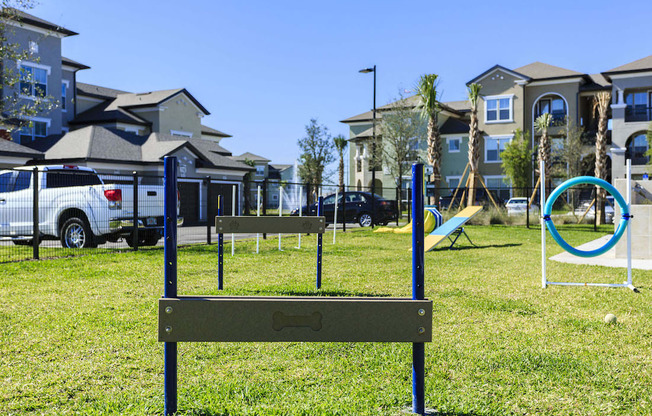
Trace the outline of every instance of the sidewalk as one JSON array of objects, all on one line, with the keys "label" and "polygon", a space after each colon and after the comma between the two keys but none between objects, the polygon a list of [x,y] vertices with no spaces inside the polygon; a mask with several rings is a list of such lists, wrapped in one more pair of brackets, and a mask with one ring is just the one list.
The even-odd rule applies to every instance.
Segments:
[{"label": "sidewalk", "polygon": [[[627,258],[615,258],[615,247],[599,256],[588,258],[575,256],[565,251],[548,259],[563,263],[592,265],[627,268]],[[576,247],[581,250],[592,250],[603,246],[612,236],[608,235]],[[632,259],[632,269],[652,270],[652,259]],[[557,244],[548,235],[547,240],[549,244]]]}]

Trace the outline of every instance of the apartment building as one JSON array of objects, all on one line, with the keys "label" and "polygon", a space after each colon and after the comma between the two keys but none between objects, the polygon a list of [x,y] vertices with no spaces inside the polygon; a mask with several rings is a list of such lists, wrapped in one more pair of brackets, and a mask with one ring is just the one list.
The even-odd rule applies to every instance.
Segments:
[{"label": "apartment building", "polygon": [[[594,98],[599,91],[612,92],[612,104],[608,114],[607,151],[608,180],[625,177],[625,159],[632,159],[634,178],[640,178],[648,169],[649,156],[644,156],[648,149],[646,134],[652,120],[652,55],[601,73],[588,74],[539,62],[512,69],[497,64],[467,82],[482,84],[481,96],[478,102],[478,126],[482,136],[479,169],[489,189],[497,191],[503,199],[509,197],[509,182],[502,170],[501,154],[518,129],[530,133],[533,159],[540,134],[534,127],[535,119],[545,113],[550,113],[554,122],[548,132],[555,144],[560,146],[571,124],[584,129],[587,145],[583,160],[588,174],[592,175],[595,157],[591,147],[597,131],[597,117],[593,110]],[[452,188],[458,185],[468,160],[468,127],[470,102],[442,102],[439,126],[442,137],[442,182],[433,185],[443,188]],[[350,127],[350,171],[349,184],[354,187],[369,187],[371,179],[369,164],[372,133],[372,111],[341,120]],[[380,136],[383,112],[389,111],[394,103],[378,108],[376,134]],[[377,174],[377,186],[393,186],[391,180],[381,169]],[[406,100],[417,106],[420,100],[415,96]],[[419,145],[425,149],[425,142]]]}]

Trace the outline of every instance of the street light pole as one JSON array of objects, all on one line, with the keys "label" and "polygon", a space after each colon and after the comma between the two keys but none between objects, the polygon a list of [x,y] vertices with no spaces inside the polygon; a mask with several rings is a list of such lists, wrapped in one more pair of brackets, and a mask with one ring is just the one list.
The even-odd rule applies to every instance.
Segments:
[{"label": "street light pole", "polygon": [[372,129],[372,156],[371,160],[372,170],[371,192],[372,214],[372,218],[371,227],[373,228],[375,223],[376,217],[375,192],[375,176],[377,160],[376,159],[376,155],[377,151],[376,146],[376,73],[377,75],[376,65],[374,65],[373,68],[366,68],[359,71],[361,73],[368,73],[373,72],[373,108],[372,112],[373,116]]}]

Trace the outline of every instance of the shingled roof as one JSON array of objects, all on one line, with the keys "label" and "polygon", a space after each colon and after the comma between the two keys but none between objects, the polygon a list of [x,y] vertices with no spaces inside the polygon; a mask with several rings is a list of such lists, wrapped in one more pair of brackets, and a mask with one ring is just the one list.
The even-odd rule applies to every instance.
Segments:
[{"label": "shingled roof", "polygon": [[46,30],[56,32],[68,36],[78,35],[78,33],[67,29],[53,23],[37,17],[23,11],[13,8],[5,8],[2,12],[3,17],[7,17],[21,24],[29,25],[41,28]]},{"label": "shingled roof", "polygon": [[580,77],[585,75],[579,72],[563,68],[540,62],[536,62],[514,69],[513,71],[526,76],[533,80],[552,79],[574,77]]},{"label": "shingled roof", "polygon": [[162,90],[139,93],[124,93],[118,94],[108,107],[107,110],[113,110],[121,107],[125,108],[146,107],[158,105],[180,94],[185,94],[206,116],[211,113],[200,103],[184,88],[178,88],[176,89]]},{"label": "shingled roof", "polygon": [[77,115],[73,120],[69,121],[69,124],[74,125],[90,125],[96,123],[118,122],[122,122],[130,124],[149,126],[151,123],[134,114],[119,107],[111,110],[107,110],[111,102],[107,101]]},{"label": "shingled roof", "polygon": [[216,129],[203,125],[201,125],[201,132],[203,135],[207,135],[212,136],[223,138],[232,137],[232,136],[226,133],[220,131]]},{"label": "shingled roof", "polygon": [[25,157],[30,157],[39,159],[43,158],[43,153],[39,151],[14,142],[9,140],[0,139],[0,155],[4,156]]},{"label": "shingled roof", "polygon": [[652,55],[639,59],[635,61],[617,67],[609,70],[602,73],[608,78],[608,75],[614,75],[612,74],[635,72],[652,71]]},{"label": "shingled roof", "polygon": [[90,67],[86,65],[80,63],[69,58],[63,57],[63,55],[61,59],[62,61],[62,65],[66,65],[74,67],[80,70],[86,69],[90,69]]},{"label": "shingled roof", "polygon": [[162,133],[153,133],[147,136],[141,136],[123,131],[96,126],[89,126],[67,133],[62,136],[53,136],[31,143],[30,147],[43,151],[46,160],[63,162],[82,161],[100,161],[139,164],[162,163],[163,157],[182,148],[187,148],[201,160],[202,167],[208,168],[234,170],[253,170],[249,166],[223,154],[227,150],[209,140],[183,138]]},{"label": "shingled roof", "polygon": [[120,90],[103,87],[91,84],[76,82],[77,91],[77,95],[83,95],[88,96],[93,98],[104,99],[114,99],[120,94],[125,94],[129,92]]}]

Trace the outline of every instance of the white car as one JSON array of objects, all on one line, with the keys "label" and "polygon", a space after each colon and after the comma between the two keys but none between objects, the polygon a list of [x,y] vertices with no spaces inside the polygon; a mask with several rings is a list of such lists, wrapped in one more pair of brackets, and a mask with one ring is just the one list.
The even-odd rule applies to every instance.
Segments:
[{"label": "white car", "polygon": [[[505,205],[508,215],[525,215],[528,204],[528,197],[515,197],[509,199]],[[532,204],[529,211],[531,215],[537,215],[539,211],[539,207],[535,204]]]},{"label": "white car", "polygon": [[[586,211],[590,204],[590,201],[586,201],[576,208],[574,212],[576,216],[581,217],[586,212],[584,219],[591,221],[593,221],[595,214],[595,205],[591,206],[590,210]],[[615,202],[614,197],[610,195],[606,197],[605,208],[605,219],[606,223],[613,223],[614,217],[614,212]]]}]

